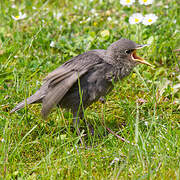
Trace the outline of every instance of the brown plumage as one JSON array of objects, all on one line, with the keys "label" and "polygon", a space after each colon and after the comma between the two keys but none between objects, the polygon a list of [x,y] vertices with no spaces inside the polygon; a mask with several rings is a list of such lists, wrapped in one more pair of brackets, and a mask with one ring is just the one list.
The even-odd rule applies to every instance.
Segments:
[{"label": "brown plumage", "polygon": [[[134,42],[130,40],[125,39],[121,39],[111,44],[106,50],[94,50],[86,52],[73,58],[66,62],[62,65],[49,74],[44,80],[43,84],[37,92],[22,102],[17,105],[11,112],[17,111],[25,106],[25,104],[42,103],[42,115],[44,118],[47,117],[53,107],[57,105],[63,108],[71,109],[75,117],[78,115],[81,119],[83,116],[83,111],[82,109],[87,107],[97,100],[102,96],[105,96],[113,87],[113,82],[120,80],[129,74],[136,65],[140,63],[151,65],[145,61],[141,58],[136,55],[136,49],[142,48],[147,45],[139,45]],[[76,118],[77,121],[80,119]],[[74,122],[78,124],[78,122]]]}]

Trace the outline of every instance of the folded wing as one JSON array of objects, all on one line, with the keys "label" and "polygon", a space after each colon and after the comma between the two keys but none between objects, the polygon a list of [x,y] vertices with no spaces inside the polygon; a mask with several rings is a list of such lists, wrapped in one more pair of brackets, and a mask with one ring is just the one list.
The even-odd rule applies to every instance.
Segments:
[{"label": "folded wing", "polygon": [[40,89],[33,95],[26,100],[18,104],[11,112],[13,112],[22,108],[27,104],[37,103],[42,102],[42,115],[45,119],[53,107],[57,105],[68,91],[73,85],[75,83],[86,73],[92,68],[97,65],[105,61],[97,55],[92,52],[88,52],[81,55],[77,56],[66,62],[58,68],[51,72],[44,80],[44,82]]}]

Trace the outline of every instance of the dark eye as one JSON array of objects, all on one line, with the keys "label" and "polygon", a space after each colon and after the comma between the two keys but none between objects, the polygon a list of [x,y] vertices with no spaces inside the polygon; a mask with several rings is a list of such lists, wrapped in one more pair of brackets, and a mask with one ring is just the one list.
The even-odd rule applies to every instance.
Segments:
[{"label": "dark eye", "polygon": [[131,49],[129,50],[125,50],[126,55],[127,54],[130,54],[134,51]]}]

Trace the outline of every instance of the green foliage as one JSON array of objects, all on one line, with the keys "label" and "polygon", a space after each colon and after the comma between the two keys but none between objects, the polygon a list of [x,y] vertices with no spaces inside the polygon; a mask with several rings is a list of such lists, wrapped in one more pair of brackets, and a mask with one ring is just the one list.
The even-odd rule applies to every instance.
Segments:
[{"label": "green foliage", "polygon": [[[120,5],[119,0],[86,1],[48,0],[37,1],[33,0],[15,1],[3,0],[0,5],[0,112],[0,176],[4,179],[106,179],[180,179],[180,127],[179,123],[180,117],[180,95],[179,91],[180,69],[179,54],[173,50],[179,48],[179,8],[177,0],[155,2],[148,6],[141,6],[137,3],[131,7],[124,7]],[[85,115],[87,120],[91,123],[95,130],[95,136],[90,136],[85,122],[81,122],[81,132],[87,134],[84,138],[87,147],[82,147],[78,137],[72,128],[72,114],[56,108],[47,120],[43,120],[40,115],[41,105],[32,105],[13,114],[8,113],[16,104],[36,91],[40,86],[44,77],[54,69],[72,57],[92,49],[106,49],[108,45],[122,37],[125,37],[140,43],[152,43],[149,47],[140,50],[139,54],[154,65],[155,69],[142,65],[136,68],[132,74],[122,81],[115,85],[114,89],[106,98],[106,104],[96,103],[86,110]],[[139,25],[130,25],[127,20],[134,12],[155,13],[159,20],[150,26]],[[131,143],[123,142],[107,132],[104,124],[112,129],[116,133]],[[19,15],[19,11],[27,14],[27,18],[16,21],[11,17]],[[58,12],[63,14],[58,18]]]}]

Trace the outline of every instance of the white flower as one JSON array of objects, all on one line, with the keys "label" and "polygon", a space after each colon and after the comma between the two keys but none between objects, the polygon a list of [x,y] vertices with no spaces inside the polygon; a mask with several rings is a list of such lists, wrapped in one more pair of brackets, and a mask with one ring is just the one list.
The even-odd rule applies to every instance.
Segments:
[{"label": "white flower", "polygon": [[102,37],[108,37],[110,34],[109,30],[102,30],[104,31],[100,31],[102,32],[100,33]]},{"label": "white flower", "polygon": [[56,42],[52,41],[51,40],[50,47],[55,47],[55,43]]},{"label": "white flower", "polygon": [[11,6],[14,10],[16,7],[16,5],[14,4]]},{"label": "white flower", "polygon": [[1,142],[5,142],[4,137],[3,139],[2,137]]},{"label": "white flower", "polygon": [[139,0],[139,3],[143,5],[147,5],[152,4],[154,0]]},{"label": "white flower", "polygon": [[21,13],[20,11],[18,16],[11,16],[13,19],[17,21],[17,20],[21,20],[26,18],[28,16],[24,13],[23,15],[22,12]]},{"label": "white flower", "polygon": [[108,17],[107,20],[110,21],[113,19],[110,17]]},{"label": "white flower", "polygon": [[97,18],[98,14],[99,13],[94,13],[94,17],[95,15]]},{"label": "white flower", "polygon": [[136,13],[132,15],[129,19],[129,23],[132,24],[136,24],[140,23],[143,19],[143,18],[142,14],[138,13]]},{"label": "white flower", "polygon": [[91,19],[89,16],[86,20],[86,21],[90,21]]},{"label": "white flower", "polygon": [[112,165],[116,162],[120,161],[120,159],[116,157],[114,159],[110,164],[110,167]]},{"label": "white flower", "polygon": [[142,22],[144,25],[150,25],[154,23],[154,21],[155,23],[158,18],[155,14],[149,14],[145,15],[145,16]]},{"label": "white flower", "polygon": [[123,6],[128,6],[132,5],[135,1],[136,0],[120,0],[120,4],[125,5]]},{"label": "white flower", "polygon": [[95,9],[91,9],[91,13],[93,14],[97,11]]},{"label": "white flower", "polygon": [[53,14],[53,16],[57,19],[59,19],[62,15],[62,13],[60,12],[56,13],[55,11]]},{"label": "white flower", "polygon": [[148,122],[146,121],[143,123],[147,126],[148,126]]}]

